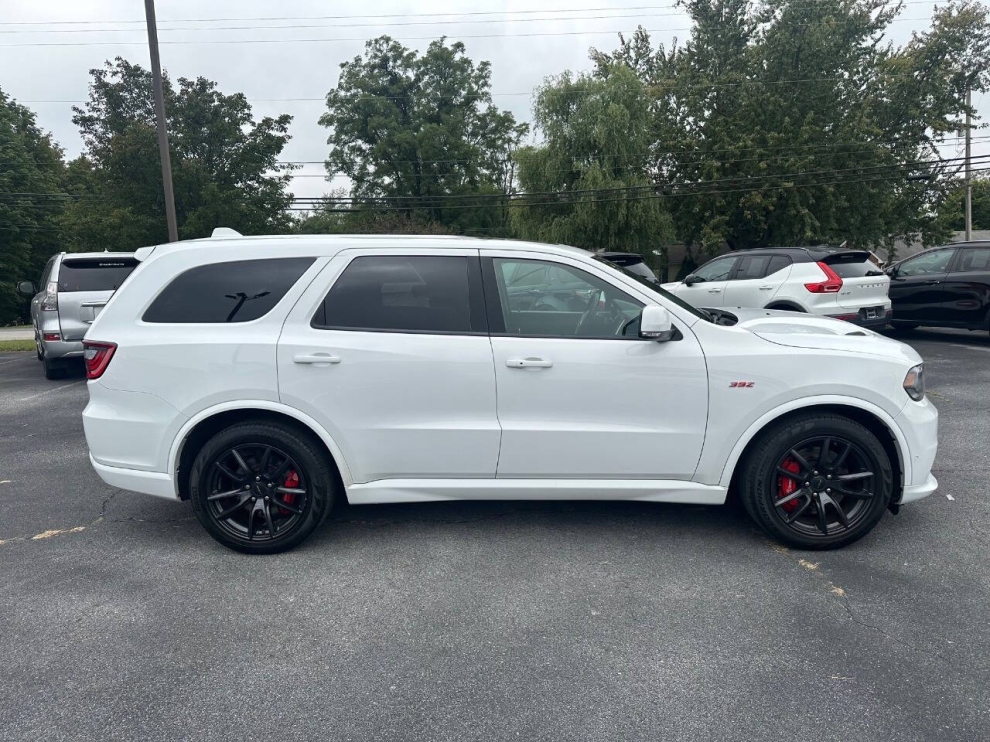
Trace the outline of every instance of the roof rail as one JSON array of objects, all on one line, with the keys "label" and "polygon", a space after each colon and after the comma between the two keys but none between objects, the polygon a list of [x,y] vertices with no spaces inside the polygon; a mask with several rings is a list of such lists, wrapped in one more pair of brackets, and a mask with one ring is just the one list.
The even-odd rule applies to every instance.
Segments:
[{"label": "roof rail", "polygon": [[233,229],[224,227],[219,227],[214,229],[211,235],[211,238],[225,238],[242,237],[243,235]]}]

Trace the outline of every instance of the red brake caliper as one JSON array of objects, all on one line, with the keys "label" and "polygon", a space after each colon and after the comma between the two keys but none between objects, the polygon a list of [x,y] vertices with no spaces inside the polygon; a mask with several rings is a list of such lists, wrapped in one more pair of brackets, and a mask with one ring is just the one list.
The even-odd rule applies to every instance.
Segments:
[{"label": "red brake caliper", "polygon": [[[295,470],[290,470],[285,479],[283,486],[287,488],[298,488],[300,483],[299,476]],[[290,504],[294,504],[296,496],[295,493],[284,493],[282,498],[285,503]],[[279,508],[280,514],[284,516],[288,515],[291,512],[283,508]]]},{"label": "red brake caliper", "polygon": [[[798,482],[792,478],[780,475],[778,479],[778,499],[782,499],[794,493],[798,488]],[[798,463],[788,457],[782,464],[782,468],[796,474],[800,473],[800,467]],[[788,512],[792,512],[799,506],[799,498],[796,498],[782,505],[783,509]]]}]

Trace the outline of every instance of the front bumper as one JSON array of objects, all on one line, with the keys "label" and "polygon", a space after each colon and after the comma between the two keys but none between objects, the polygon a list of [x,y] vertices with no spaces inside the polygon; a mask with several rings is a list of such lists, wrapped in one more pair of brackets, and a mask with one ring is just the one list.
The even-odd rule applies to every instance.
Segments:
[{"label": "front bumper", "polygon": [[938,486],[937,480],[930,472],[927,479],[923,484],[918,485],[904,486],[902,496],[900,502],[901,505],[923,499],[936,491]]},{"label": "front bumper", "polygon": [[933,493],[939,484],[931,472],[937,452],[938,440],[938,411],[928,398],[920,402],[909,402],[894,421],[904,436],[908,450],[901,453],[910,459],[901,463],[907,473],[904,478],[901,498],[894,504],[903,504],[921,499]]}]

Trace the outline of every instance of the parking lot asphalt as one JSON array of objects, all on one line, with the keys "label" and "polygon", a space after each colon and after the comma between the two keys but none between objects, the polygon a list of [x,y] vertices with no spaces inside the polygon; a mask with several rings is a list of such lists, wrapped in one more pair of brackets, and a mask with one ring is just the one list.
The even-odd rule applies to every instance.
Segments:
[{"label": "parking lot asphalt", "polygon": [[990,726],[990,344],[985,333],[918,331],[900,336],[926,358],[930,393],[941,412],[937,494],[887,517],[866,539],[835,553],[796,552],[771,543],[733,508],[617,503],[474,503],[340,507],[323,530],[291,554],[252,558],[223,549],[205,534],[186,505],[119,491],[102,484],[89,466],[80,417],[87,395],[82,378],[46,382],[33,354],[0,354],[0,740],[318,739],[733,740],[986,740]]}]

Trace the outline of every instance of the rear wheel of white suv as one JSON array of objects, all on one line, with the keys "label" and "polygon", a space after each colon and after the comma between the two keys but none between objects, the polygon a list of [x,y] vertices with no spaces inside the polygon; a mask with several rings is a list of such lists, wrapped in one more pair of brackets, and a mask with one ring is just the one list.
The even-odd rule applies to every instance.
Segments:
[{"label": "rear wheel of white suv", "polygon": [[741,498],[750,516],[770,536],[791,546],[806,549],[832,549],[854,542],[868,533],[883,516],[893,491],[893,472],[888,454],[875,435],[857,422],[837,415],[812,413],[791,418],[763,433],[745,460],[741,481]]},{"label": "rear wheel of white suv", "polygon": [[190,496],[195,514],[211,536],[224,545],[245,553],[268,554],[286,551],[303,541],[325,520],[332,507],[336,485],[326,455],[315,441],[289,426],[267,422],[247,422],[234,425],[216,434],[202,447],[193,464],[190,475]]}]

